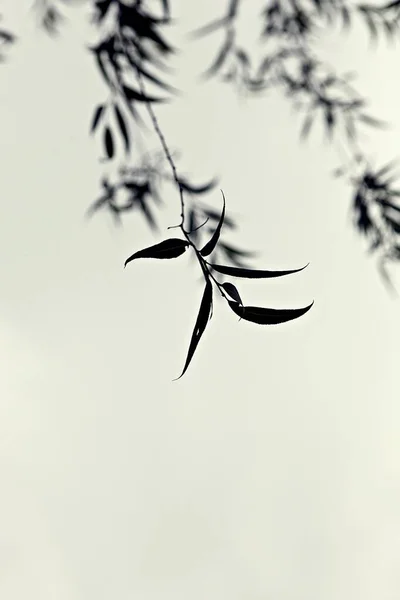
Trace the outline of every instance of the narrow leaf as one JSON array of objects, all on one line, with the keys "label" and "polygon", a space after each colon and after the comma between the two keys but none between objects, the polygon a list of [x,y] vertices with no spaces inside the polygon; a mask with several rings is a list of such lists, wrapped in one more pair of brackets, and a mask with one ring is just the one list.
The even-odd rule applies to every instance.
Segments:
[{"label": "narrow leaf", "polygon": [[212,264],[208,263],[214,270],[220,273],[236,277],[245,278],[255,279],[260,278],[272,278],[279,277],[299,272],[306,268],[309,263],[303,267],[298,269],[278,271],[262,270],[258,270],[243,268],[234,267],[222,265]]},{"label": "narrow leaf", "polygon": [[118,106],[114,105],[115,112],[117,120],[121,133],[122,136],[124,140],[126,152],[129,153],[130,147],[130,143],[129,134],[126,125],[125,120]]},{"label": "narrow leaf", "polygon": [[222,226],[224,221],[225,215],[225,210],[226,204],[224,195],[222,189],[221,191],[223,198],[223,207],[220,219],[212,237],[207,243],[200,251],[200,253],[203,257],[211,254],[215,248],[217,244],[219,239]]},{"label": "narrow leaf", "polygon": [[112,159],[114,155],[114,144],[112,135],[111,131],[108,126],[105,129],[104,139],[104,143],[107,156],[110,159]]},{"label": "narrow leaf", "polygon": [[177,379],[180,379],[186,371],[192,359],[204,331],[210,318],[212,307],[212,284],[208,278],[204,291],[198,315],[193,332],[185,364],[182,373]]},{"label": "narrow leaf", "polygon": [[220,28],[224,27],[228,24],[230,19],[229,15],[214,21],[198,29],[191,33],[191,37],[198,38],[211,33],[215,31]]},{"label": "narrow leaf", "polygon": [[224,63],[229,53],[233,46],[234,40],[234,35],[233,31],[229,31],[229,32],[225,41],[214,61],[212,64],[203,75],[203,77],[209,77],[217,73]]},{"label": "narrow leaf", "polygon": [[237,289],[233,284],[229,282],[226,282],[222,284],[222,286],[226,292],[230,295],[232,299],[239,303],[241,305],[243,305],[240,295]]},{"label": "narrow leaf", "polygon": [[160,243],[139,251],[130,256],[124,263],[124,267],[133,260],[139,258],[169,259],[178,257],[184,253],[189,245],[187,241],[177,238],[171,238]]},{"label": "narrow leaf", "polygon": [[150,103],[159,102],[163,102],[166,100],[165,99],[153,97],[148,96],[140,93],[135,90],[134,89],[127,86],[123,86],[123,88],[126,98],[131,101],[144,102]]},{"label": "narrow leaf", "polygon": [[307,116],[303,123],[303,124],[300,136],[304,141],[307,137],[310,131],[311,127],[313,123],[313,116],[310,112]]},{"label": "narrow leaf", "polygon": [[230,307],[239,317],[245,320],[259,324],[270,325],[278,324],[290,321],[300,317],[310,310],[314,302],[304,308],[296,309],[276,309],[248,306],[241,306],[238,302],[228,301]]},{"label": "narrow leaf", "polygon": [[208,183],[204,185],[200,186],[195,186],[191,184],[189,184],[186,180],[182,179],[179,180],[180,186],[181,188],[189,193],[196,194],[202,194],[207,192],[211,190],[216,185],[217,181],[217,179],[213,179]]},{"label": "narrow leaf", "polygon": [[99,104],[101,105],[98,105],[94,113],[90,131],[92,133],[95,131],[100,121],[100,120],[105,108],[103,104]]}]

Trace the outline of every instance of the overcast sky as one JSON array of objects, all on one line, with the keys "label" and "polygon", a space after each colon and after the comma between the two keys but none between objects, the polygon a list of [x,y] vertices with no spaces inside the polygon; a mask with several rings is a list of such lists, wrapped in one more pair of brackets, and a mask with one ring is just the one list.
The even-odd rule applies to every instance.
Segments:
[{"label": "overcast sky", "polygon": [[[181,371],[202,294],[198,271],[187,255],[169,263],[138,261],[123,270],[124,259],[136,250],[161,240],[179,219],[179,197],[172,188],[166,191],[160,234],[150,232],[139,214],[128,217],[120,230],[104,214],[85,222],[84,212],[97,195],[104,165],[99,164],[100,140],[87,136],[93,108],[107,93],[85,45],[84,9],[71,9],[60,38],[53,40],[37,29],[29,0],[4,0],[4,23],[21,37],[0,72],[1,189],[0,232],[0,596],[6,600],[322,600],[395,600],[400,590],[400,402],[398,386],[400,303],[389,296],[350,221],[350,189],[330,175],[339,164],[337,156],[316,131],[306,145],[299,143],[300,120],[279,93],[255,100],[239,98],[232,89],[218,82],[200,85],[195,78],[214,56],[219,40],[189,44],[183,33],[223,12],[226,2],[172,0],[173,12],[183,20],[174,40],[187,51],[177,58],[174,82],[187,93],[157,113],[170,145],[183,151],[178,166],[198,183],[218,174],[227,200],[227,214],[238,219],[241,227],[228,239],[237,245],[260,252],[254,268],[295,268],[311,262],[304,272],[279,280],[248,282],[239,286],[245,303],[284,308],[316,304],[304,318],[272,329],[241,321],[217,298],[214,314],[186,376],[172,383]],[[398,155],[399,116],[398,49],[382,42],[379,51],[371,50],[364,27],[355,27],[353,35],[322,38],[318,47],[337,69],[359,71],[358,87],[371,101],[371,112],[392,122],[391,132],[371,132],[361,143],[378,165]],[[207,199],[218,208],[222,199],[217,189]]]}]

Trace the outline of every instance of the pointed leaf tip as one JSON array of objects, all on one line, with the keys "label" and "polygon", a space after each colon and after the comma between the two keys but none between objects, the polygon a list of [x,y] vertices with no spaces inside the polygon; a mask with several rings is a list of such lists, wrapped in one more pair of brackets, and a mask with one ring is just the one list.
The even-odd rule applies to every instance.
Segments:
[{"label": "pointed leaf tip", "polygon": [[193,332],[185,364],[182,372],[180,376],[173,381],[175,381],[181,378],[186,371],[193,357],[199,342],[204,332],[212,313],[212,285],[210,279],[207,279],[198,315]]},{"label": "pointed leaf tip", "polygon": [[236,287],[232,283],[228,282],[224,282],[222,285],[223,289],[228,293],[230,297],[241,305],[243,305],[240,295]]},{"label": "pointed leaf tip", "polygon": [[184,253],[189,246],[187,241],[177,238],[171,238],[160,243],[139,251],[130,256],[124,263],[124,268],[130,262],[135,259],[140,258],[170,259],[178,257]]},{"label": "pointed leaf tip", "polygon": [[211,268],[218,272],[223,274],[241,278],[249,278],[253,279],[262,278],[273,278],[280,277],[291,274],[299,272],[303,270],[307,267],[309,263],[301,268],[297,269],[277,271],[252,269],[222,265],[212,263],[208,263]]},{"label": "pointed leaf tip", "polygon": [[248,321],[264,325],[272,325],[284,323],[298,318],[302,316],[310,310],[314,303],[314,301],[309,305],[305,307],[297,309],[275,309],[250,306],[241,306],[238,302],[228,301],[230,308],[241,318]]},{"label": "pointed leaf tip", "polygon": [[212,237],[211,238],[200,251],[200,253],[203,257],[208,255],[212,253],[215,248],[217,244],[219,239],[222,226],[224,221],[225,215],[225,209],[226,205],[225,198],[223,191],[221,191],[223,198],[223,207],[220,219]]}]

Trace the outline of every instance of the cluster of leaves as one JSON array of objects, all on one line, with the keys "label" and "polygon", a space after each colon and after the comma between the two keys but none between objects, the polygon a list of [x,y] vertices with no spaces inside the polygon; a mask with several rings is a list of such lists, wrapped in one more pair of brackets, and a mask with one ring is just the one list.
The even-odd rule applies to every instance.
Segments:
[{"label": "cluster of leaves", "polygon": [[[119,156],[118,146],[122,146],[126,158],[130,155],[132,147],[132,125],[139,126],[144,125],[139,108],[167,101],[177,90],[165,81],[161,73],[171,70],[166,61],[176,52],[164,36],[162,28],[170,23],[170,9],[168,0],[160,0],[161,15],[156,15],[148,10],[143,2],[136,1],[129,5],[116,0],[95,0],[94,23],[100,28],[108,21],[105,35],[91,50],[103,79],[110,92],[109,99],[96,107],[92,118],[91,133],[101,135],[105,161],[110,161]],[[137,168],[121,168],[119,181],[112,186],[108,181],[103,181],[103,192],[89,212],[106,205],[119,222],[121,213],[139,208],[151,229],[157,229],[157,220],[152,208],[162,205],[160,187],[163,181],[171,179],[171,174],[166,174],[160,160],[153,166],[145,156],[145,164]],[[198,187],[182,177],[178,180],[183,191],[190,196],[197,196],[208,192],[215,186],[216,180]],[[143,81],[159,90],[157,95],[150,95],[145,92]]]},{"label": "cluster of leaves", "polygon": [[[220,76],[224,81],[233,82],[252,93],[258,93],[273,88],[281,88],[287,98],[292,100],[296,108],[304,113],[301,137],[306,138],[316,120],[321,117],[328,138],[343,141],[349,144],[350,164],[357,162],[368,163],[367,157],[361,154],[356,141],[360,125],[383,127],[386,123],[369,115],[366,111],[366,102],[351,85],[352,74],[338,75],[315,56],[312,46],[323,28],[339,21],[347,29],[355,16],[362,16],[374,38],[380,30],[393,38],[398,31],[400,20],[400,0],[379,7],[362,4],[350,5],[344,0],[269,0],[262,10],[260,41],[265,44],[273,41],[275,45],[258,64],[257,68],[253,68],[249,51],[238,46],[236,31],[239,12],[239,2],[235,2],[235,12],[228,3],[227,16],[202,27],[196,32],[197,36],[207,35],[221,29],[225,30],[225,37],[213,63],[206,73],[207,76]],[[374,234],[376,248],[383,250],[383,245],[376,240],[385,238],[385,248],[392,241],[391,250],[385,250],[385,256],[400,258],[393,235],[396,227],[383,213],[380,221],[384,222],[389,233],[379,237],[377,232],[382,230],[381,223],[375,222],[376,217],[375,210],[366,221],[364,203],[359,198],[370,197],[372,188],[366,186],[365,180],[372,185],[373,174],[367,169],[363,183],[357,183],[358,189],[353,207],[357,229],[362,233]],[[371,203],[382,208],[382,204],[375,200]],[[383,187],[380,191],[382,197]]]},{"label": "cluster of leaves", "polygon": [[276,309],[244,305],[239,292],[235,285],[229,281],[221,282],[216,279],[214,272],[233,277],[255,279],[280,277],[298,272],[305,268],[281,271],[259,270],[219,264],[207,260],[205,258],[213,255],[218,246],[222,227],[225,219],[225,199],[223,195],[223,208],[216,227],[207,243],[199,249],[190,237],[190,233],[181,225],[181,229],[186,239],[170,238],[150,247],[136,252],[126,259],[124,266],[136,259],[143,258],[166,259],[176,258],[185,253],[188,248],[192,248],[200,266],[205,282],[203,294],[197,318],[192,335],[185,363],[181,374],[178,379],[184,375],[194,355],[200,340],[213,313],[213,286],[215,286],[225,300],[232,311],[242,319],[255,323],[265,325],[272,325],[284,323],[301,317],[312,307],[313,303],[305,307],[294,309]]},{"label": "cluster of leaves", "polygon": [[400,32],[400,2],[396,0],[382,6],[362,5],[358,5],[358,10],[364,19],[372,38],[377,39],[379,34],[385,34],[389,40],[393,40]]},{"label": "cluster of leaves", "polygon": [[361,234],[369,240],[371,252],[381,248],[387,260],[400,260],[400,189],[392,186],[396,178],[392,172],[393,162],[378,169],[373,169],[368,165],[364,166],[359,177],[353,179],[354,192],[352,200],[355,225]]}]

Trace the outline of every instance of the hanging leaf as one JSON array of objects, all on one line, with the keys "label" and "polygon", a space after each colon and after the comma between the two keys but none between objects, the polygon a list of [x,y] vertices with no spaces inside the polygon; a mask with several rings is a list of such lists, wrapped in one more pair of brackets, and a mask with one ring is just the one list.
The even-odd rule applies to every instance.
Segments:
[{"label": "hanging leaf", "polygon": [[198,344],[210,318],[212,307],[212,284],[208,278],[204,291],[198,315],[193,332],[185,364],[182,373],[177,379],[180,379],[186,371],[192,359]]},{"label": "hanging leaf", "polygon": [[165,102],[167,100],[160,98],[152,97],[142,94],[131,88],[127,86],[123,86],[123,90],[125,95],[128,100],[133,101],[149,103],[161,102]]},{"label": "hanging leaf", "polygon": [[123,139],[124,139],[126,152],[129,153],[130,147],[130,141],[128,131],[126,125],[125,120],[118,106],[114,105],[115,112],[117,120]]},{"label": "hanging leaf", "polygon": [[208,183],[202,186],[196,186],[189,184],[185,179],[179,178],[179,182],[181,189],[189,193],[196,194],[202,194],[207,192],[211,190],[216,184],[217,183],[217,179],[213,179]]},{"label": "hanging leaf", "polygon": [[304,121],[301,132],[300,137],[304,140],[308,137],[311,127],[313,123],[313,114],[309,113]]},{"label": "hanging leaf", "polygon": [[93,133],[96,129],[100,121],[100,120],[105,108],[103,104],[99,104],[101,105],[98,105],[94,113],[93,119],[92,121],[91,128],[90,132]]},{"label": "hanging leaf", "polygon": [[233,30],[229,30],[227,37],[216,58],[212,64],[203,75],[204,78],[210,77],[218,72],[218,71],[222,66],[227,58],[227,57],[233,46],[235,34],[234,34]]},{"label": "hanging leaf", "polygon": [[112,159],[114,155],[114,143],[112,134],[110,129],[108,126],[105,128],[104,143],[106,152],[108,159]]},{"label": "hanging leaf", "polygon": [[187,241],[177,238],[171,238],[160,243],[139,251],[130,256],[124,263],[124,268],[131,261],[138,258],[172,259],[180,256],[185,252],[189,245]]},{"label": "hanging leaf", "polygon": [[165,18],[169,19],[170,17],[170,13],[169,0],[162,0],[162,4]]},{"label": "hanging leaf", "polygon": [[216,246],[218,242],[225,215],[225,208],[226,204],[224,195],[221,189],[221,191],[223,198],[223,207],[220,219],[212,237],[211,238],[204,247],[200,250],[200,254],[204,257],[212,253]]},{"label": "hanging leaf", "polygon": [[300,317],[310,310],[314,302],[306,307],[298,309],[276,309],[248,306],[241,306],[238,302],[228,301],[230,307],[239,317],[245,320],[259,324],[270,325],[278,324],[290,321]]},{"label": "hanging leaf", "polygon": [[227,266],[207,263],[213,269],[218,272],[226,275],[230,275],[235,277],[256,279],[257,278],[272,278],[279,277],[299,272],[306,268],[309,263],[303,267],[298,269],[290,270],[279,271],[261,270],[255,270],[251,269]]},{"label": "hanging leaf", "polygon": [[240,295],[237,289],[233,284],[229,282],[226,282],[222,284],[222,286],[226,292],[230,295],[232,299],[239,303],[241,305],[243,305]]}]

